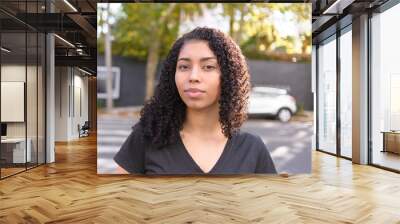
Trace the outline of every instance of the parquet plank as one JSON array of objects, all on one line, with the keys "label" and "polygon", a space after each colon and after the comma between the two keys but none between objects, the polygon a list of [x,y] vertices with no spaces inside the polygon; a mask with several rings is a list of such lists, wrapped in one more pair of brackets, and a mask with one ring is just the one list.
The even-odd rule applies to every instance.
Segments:
[{"label": "parquet plank", "polygon": [[42,166],[0,181],[0,223],[212,223],[375,223],[400,223],[400,175],[368,166],[356,165],[348,161],[318,152],[313,152],[313,173],[286,177],[258,175],[209,177],[205,176],[185,176],[145,177],[117,175],[96,175],[96,137],[89,137],[75,142],[56,144],[56,163]]}]

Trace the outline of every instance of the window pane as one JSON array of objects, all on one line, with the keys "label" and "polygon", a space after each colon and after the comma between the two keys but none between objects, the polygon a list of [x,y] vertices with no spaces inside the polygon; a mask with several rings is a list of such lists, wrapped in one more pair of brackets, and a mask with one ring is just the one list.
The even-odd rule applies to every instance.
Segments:
[{"label": "window pane", "polygon": [[45,36],[43,33],[39,33],[38,38],[39,38],[38,43],[38,164],[42,164],[45,163],[45,56],[46,58],[45,49]]},{"label": "window pane", "polygon": [[27,97],[26,101],[27,105],[27,132],[28,150],[30,147],[29,159],[27,164],[28,168],[33,167],[37,165],[37,89],[37,59],[38,61],[37,52],[37,32],[27,32],[27,60],[27,79],[26,83],[27,87]]},{"label": "window pane", "polygon": [[400,19],[400,4],[399,4],[382,13],[374,15],[371,20],[372,30],[372,75],[371,79],[372,97],[371,102],[372,130],[372,163],[398,170],[400,170],[400,113],[399,109],[400,81],[400,64],[398,60],[398,52],[400,52],[400,45],[397,43],[400,38],[400,34],[396,28]]},{"label": "window pane", "polygon": [[340,75],[340,109],[341,131],[341,155],[351,158],[352,156],[352,34],[351,30],[341,35],[340,40],[340,66],[341,70]]},{"label": "window pane", "polygon": [[[2,132],[1,149],[1,172],[2,178],[25,170],[25,162],[30,160],[30,155],[29,140],[27,145],[26,143],[26,121],[24,116],[25,110],[26,72],[26,32],[9,32],[1,34],[1,47],[8,50],[1,50],[1,104],[0,108],[1,112],[1,121],[4,131]],[[28,151],[25,149],[28,145]]]},{"label": "window pane", "polygon": [[319,112],[318,117],[318,123],[319,127],[318,132],[319,136],[318,143],[319,149],[332,153],[336,153],[336,42],[334,37],[333,40],[319,46],[318,51],[318,102],[318,108]]}]

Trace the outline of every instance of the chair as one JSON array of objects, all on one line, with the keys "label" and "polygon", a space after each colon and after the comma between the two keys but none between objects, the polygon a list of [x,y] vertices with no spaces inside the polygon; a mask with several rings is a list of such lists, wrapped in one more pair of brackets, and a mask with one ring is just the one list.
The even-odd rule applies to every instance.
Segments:
[{"label": "chair", "polygon": [[79,138],[83,137],[87,137],[89,135],[89,131],[90,127],[89,121],[85,121],[85,122],[82,126],[81,128],[79,124],[78,125]]}]

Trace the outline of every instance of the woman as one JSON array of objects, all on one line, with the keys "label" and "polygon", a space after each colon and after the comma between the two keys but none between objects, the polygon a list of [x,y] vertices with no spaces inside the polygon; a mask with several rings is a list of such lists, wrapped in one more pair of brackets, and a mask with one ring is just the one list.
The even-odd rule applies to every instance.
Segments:
[{"label": "woman", "polygon": [[239,129],[247,117],[247,103],[249,95],[250,79],[245,59],[239,48],[232,39],[216,29],[206,28],[197,28],[184,35],[174,43],[163,65],[159,82],[154,95],[145,105],[141,112],[141,119],[133,128],[132,132],[114,158],[117,164],[119,173],[166,174],[215,174],[276,173],[275,167],[269,153],[260,137],[244,132]]}]

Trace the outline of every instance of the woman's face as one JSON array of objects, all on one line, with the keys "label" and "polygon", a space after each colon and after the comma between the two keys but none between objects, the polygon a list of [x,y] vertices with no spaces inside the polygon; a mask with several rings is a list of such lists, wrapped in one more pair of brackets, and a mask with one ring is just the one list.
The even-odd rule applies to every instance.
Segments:
[{"label": "woman's face", "polygon": [[221,71],[216,57],[209,47],[207,41],[195,40],[191,40],[184,44],[179,54],[176,67],[175,82],[181,98],[188,108],[199,110],[214,106],[218,106],[218,102],[220,94],[220,81]]}]

